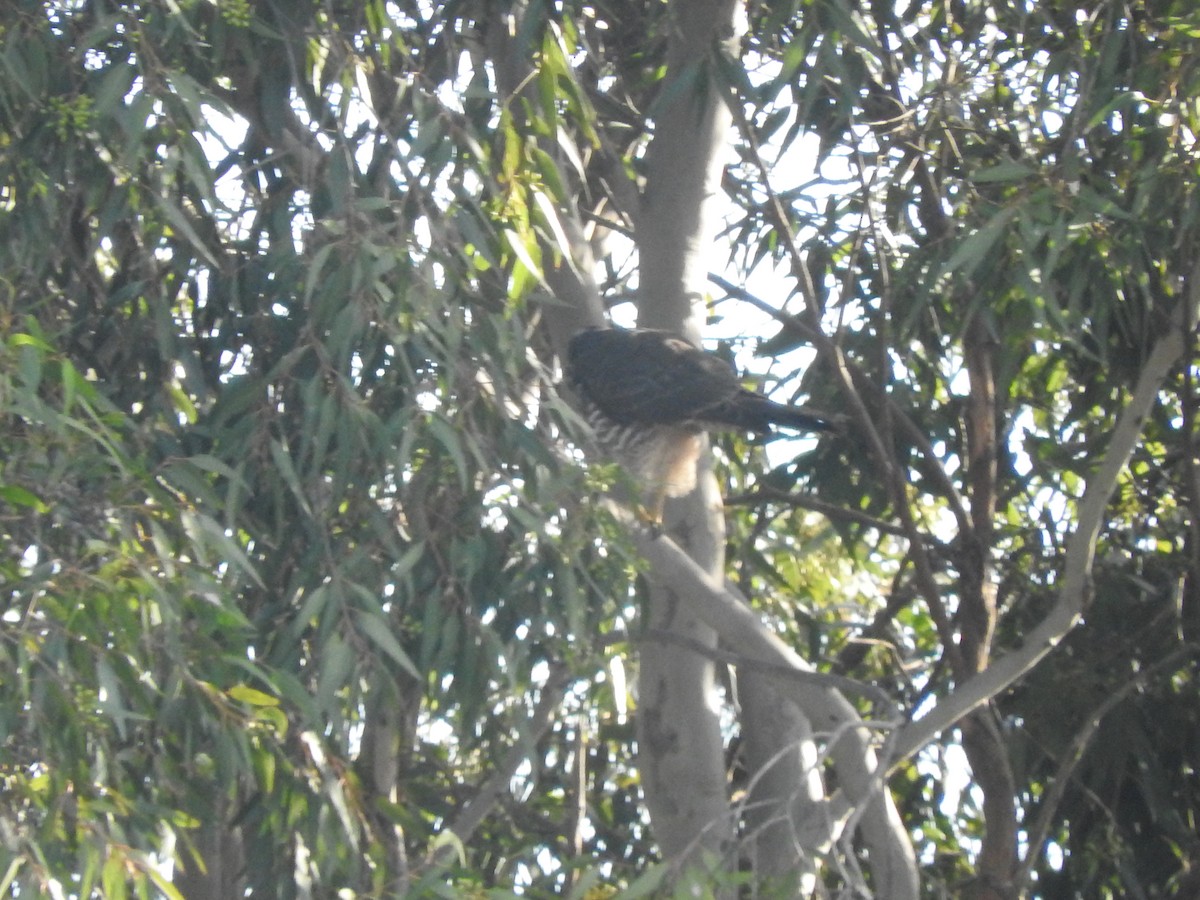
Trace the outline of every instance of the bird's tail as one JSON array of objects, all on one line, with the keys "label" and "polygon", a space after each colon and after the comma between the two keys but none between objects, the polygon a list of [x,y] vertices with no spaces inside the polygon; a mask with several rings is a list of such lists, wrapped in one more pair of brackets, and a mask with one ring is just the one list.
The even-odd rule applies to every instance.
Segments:
[{"label": "bird's tail", "polygon": [[745,390],[731,401],[723,404],[712,419],[726,427],[757,432],[769,432],[772,424],[803,431],[834,431],[837,427],[827,419],[802,407],[785,405],[771,400],[760,394]]},{"label": "bird's tail", "polygon": [[805,431],[830,431],[835,430],[835,425],[828,420],[808,411],[803,408],[773,403],[770,420],[774,424]]}]

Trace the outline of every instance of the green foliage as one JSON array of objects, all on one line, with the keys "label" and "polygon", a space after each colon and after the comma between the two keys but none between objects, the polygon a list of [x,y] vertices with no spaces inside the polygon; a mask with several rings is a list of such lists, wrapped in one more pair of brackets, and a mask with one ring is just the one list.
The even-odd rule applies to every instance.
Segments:
[{"label": "green foliage", "polygon": [[[277,20],[244,4],[129,5],[110,12],[30,7],[5,23],[4,233],[3,466],[6,626],[1,663],[5,865],[21,894],[64,886],[113,896],[167,882],[163,861],[198,870],[208,823],[244,834],[246,885],[273,894],[296,874],[383,894],[398,881],[405,843],[418,855],[453,817],[465,785],[480,780],[524,728],[550,666],[567,665],[584,695],[603,680],[604,660],[589,640],[615,612],[601,585],[625,575],[618,542],[600,551],[587,524],[562,512],[585,489],[554,453],[562,408],[531,348],[526,285],[505,273],[534,243],[527,211],[499,219],[478,206],[462,185],[492,176],[468,121],[449,122],[428,93],[433,57],[400,64],[418,79],[393,97],[395,145],[364,172],[355,154],[373,147],[338,97],[385,54],[405,51],[382,5],[344,13],[338,27],[373,34],[370,59],[357,57],[334,29],[306,46],[325,56],[292,85],[280,79],[305,45],[301,20]],[[320,170],[302,171],[274,155],[291,90],[333,114],[329,129],[346,128],[339,153],[309,147]],[[469,865],[501,864],[490,880],[537,868],[552,808],[513,830],[492,831]],[[554,759],[567,730],[526,735]],[[527,776],[540,792],[566,776],[560,764]],[[463,142],[429,142],[449,124]],[[378,176],[390,170],[400,182],[382,193]],[[405,154],[424,139],[427,156]],[[609,841],[629,824],[611,822]],[[473,234],[470,246],[444,237]]]},{"label": "green foliage", "polygon": [[[639,570],[619,525],[593,499],[612,473],[574,465],[578,420],[558,394],[542,317],[552,304],[545,273],[571,267],[572,224],[586,224],[603,288],[621,298],[637,285],[620,233],[636,225],[644,158],[665,67],[670,4],[535,4],[518,18],[483,3],[15,3],[0,18],[0,895],[176,896],[214,860],[212,833],[238,838],[235,890],[285,898],[342,889],[357,896],[671,896],[640,801],[625,671],[636,655]],[[799,379],[788,355],[819,327],[833,335],[900,479],[940,596],[960,624],[973,539],[982,531],[1000,610],[992,656],[1016,647],[1053,601],[1078,501],[1148,352],[1182,307],[1200,238],[1198,17],[1189,0],[1118,4],[859,4],[815,0],[755,5],[744,57],[703,73],[741,109],[737,161],[726,173],[731,280],[770,275],[779,334],[760,345],[773,393],[845,412],[845,387],[824,355]],[[1040,896],[1165,895],[1196,864],[1197,608],[1195,353],[1165,387],[1107,517],[1086,626],[997,705],[1024,825],[1044,814],[1055,853],[1035,861]],[[733,437],[717,446],[728,511],[730,575],[780,634],[821,669],[871,680],[910,711],[944,696],[956,682],[886,467],[855,428],[786,459]],[[985,822],[975,792],[949,798],[948,734],[890,784],[916,842],[931,895],[971,879]],[[972,513],[968,370],[983,347],[993,362],[997,448],[994,513],[984,530]],[[498,772],[500,800],[464,840],[450,830]],[[533,62],[519,95],[501,92],[510,69]],[[714,306],[735,327],[746,307]]]},{"label": "green foliage", "polygon": [[[974,393],[966,372],[981,346],[969,333],[981,323],[995,375],[995,426],[1002,439],[990,538],[1001,612],[996,652],[1017,645],[1054,599],[1075,507],[1150,348],[1185,303],[1195,280],[1200,62],[1194,52],[1195,11],[1185,3],[1058,5],[1002,10],[980,3],[930,7],[921,27],[878,8],[859,14],[836,2],[805,5],[824,26],[798,29],[767,9],[755,49],[774,64],[746,102],[755,139],[732,178],[746,213],[730,225],[742,256],[790,270],[796,297],[781,319],[807,325],[813,314],[830,323],[889,447],[905,470],[911,497],[930,531],[938,582],[951,609],[960,604],[973,493],[967,419]],[[1057,816],[1062,864],[1039,857],[1038,878],[1050,895],[1167,895],[1166,873],[1187,870],[1196,845],[1171,823],[1196,817],[1186,762],[1170,747],[1195,735],[1190,718],[1144,719],[1155,703],[1184,710],[1195,705],[1185,641],[1193,641],[1194,528],[1192,359],[1164,393],[1110,512],[1101,542],[1096,598],[1083,628],[1001,707],[1027,818],[1044,811],[1038,800],[1055,778],[1072,778]],[[894,523],[896,502],[868,445],[830,442],[772,475],[771,490],[806,482],[845,511],[831,521],[862,573],[878,566],[872,589],[892,581],[884,598],[816,616],[809,625],[832,650],[848,637],[885,637],[907,664],[901,674],[887,652],[851,650],[832,658],[891,683],[915,700],[950,686],[941,659],[944,643],[922,611],[905,606],[923,592],[913,561],[855,513]],[[806,194],[814,186],[778,167],[769,174],[787,223],[761,187],[759,146],[781,156],[805,134],[818,137],[818,172],[845,186]],[[921,775],[906,799],[929,844],[961,866],[946,883],[968,876],[960,861],[969,830],[945,821]],[[1061,768],[1072,740],[1103,700],[1164,658],[1176,660],[1108,714],[1125,724],[1101,726],[1078,769]],[[836,377],[809,370],[802,388],[835,409],[840,399]],[[806,520],[774,509],[773,535],[803,535]],[[801,550],[786,537],[773,542],[776,573]],[[792,327],[768,344],[774,354],[798,344]],[[819,575],[791,582],[787,590],[821,592]],[[804,240],[802,255],[790,256],[784,226]],[[755,536],[762,519],[744,520]],[[881,33],[895,52],[881,53]]]}]

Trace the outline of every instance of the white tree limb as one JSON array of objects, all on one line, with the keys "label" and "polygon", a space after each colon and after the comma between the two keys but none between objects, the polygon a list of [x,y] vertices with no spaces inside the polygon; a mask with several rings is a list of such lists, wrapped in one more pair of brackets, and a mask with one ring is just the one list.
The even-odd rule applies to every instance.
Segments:
[{"label": "white tree limb", "polygon": [[827,749],[849,802],[868,804],[869,811],[863,816],[861,833],[869,851],[876,893],[891,900],[907,900],[919,895],[918,870],[910,839],[888,792],[882,789],[878,761],[870,739],[870,728],[838,690],[803,678],[790,677],[792,673],[812,673],[812,667],[762,623],[745,599],[699,567],[673,541],[641,529],[634,529],[636,547],[650,565],[652,577],[692,603],[696,614],[720,634],[723,643],[736,654],[784,669],[766,673],[779,695],[798,706],[815,730],[837,736]]},{"label": "white tree limb", "polygon": [[1109,499],[1141,436],[1144,421],[1156,402],[1164,380],[1185,350],[1188,328],[1200,303],[1200,263],[1192,279],[1183,322],[1174,326],[1155,344],[1143,366],[1129,400],[1119,417],[1103,460],[1088,482],[1078,508],[1078,523],[1067,544],[1063,578],[1054,607],[1026,639],[1023,647],[993,661],[985,671],[965,682],[923,716],[905,725],[898,734],[889,763],[889,769],[913,754],[946,729],[953,726],[974,709],[998,695],[1031,669],[1061,641],[1078,621],[1091,598],[1094,551]]}]

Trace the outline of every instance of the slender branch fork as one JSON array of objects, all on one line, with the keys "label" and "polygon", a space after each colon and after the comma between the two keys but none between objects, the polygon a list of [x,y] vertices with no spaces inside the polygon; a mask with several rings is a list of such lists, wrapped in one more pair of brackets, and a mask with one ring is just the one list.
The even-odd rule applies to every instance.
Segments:
[{"label": "slender branch fork", "polygon": [[1068,539],[1063,580],[1054,606],[1038,626],[1028,634],[1022,647],[994,660],[987,669],[963,683],[926,714],[903,727],[897,737],[891,770],[938,734],[960,721],[963,717],[1003,691],[1031,669],[1058,644],[1079,619],[1091,596],[1094,551],[1107,507],[1119,477],[1140,440],[1143,424],[1158,398],[1163,383],[1184,352],[1200,306],[1200,260],[1193,271],[1185,300],[1181,305],[1179,320],[1154,346],[1140,372],[1133,393],[1120,414],[1105,455],[1093,476],[1089,479],[1078,509],[1078,524]]},{"label": "slender branch fork", "polygon": [[[1142,428],[1168,375],[1187,349],[1200,307],[1200,259],[1190,273],[1176,322],[1154,345],[1139,374],[1132,393],[1120,415],[1105,456],[1087,483],[1078,508],[1078,525],[1068,540],[1063,580],[1054,607],[1026,639],[1022,647],[990,663],[976,674],[968,668],[934,579],[927,541],[920,534],[908,497],[907,482],[887,452],[884,433],[894,419],[909,424],[901,412],[884,403],[883,433],[873,420],[858,389],[861,383],[839,346],[821,327],[810,273],[802,257],[780,199],[771,186],[768,172],[740,103],[731,97],[729,106],[747,142],[767,195],[769,215],[782,238],[807,305],[800,316],[788,316],[772,308],[766,311],[812,341],[838,379],[853,416],[883,472],[905,535],[909,538],[917,585],[936,623],[948,661],[958,683],[956,689],[920,718],[902,726],[888,750],[887,775],[942,731],[958,723],[1032,669],[1076,625],[1090,598],[1093,557],[1107,506],[1120,476],[1141,438]],[[976,533],[962,496],[952,487],[945,495],[964,535]],[[1028,863],[1020,873],[1027,876]]]},{"label": "slender branch fork", "polygon": [[[772,185],[769,170],[761,155],[752,128],[736,96],[729,96],[727,101],[739,129],[749,146],[752,159],[767,197],[769,215],[790,258],[805,304],[803,314],[791,321],[811,340],[818,352],[829,364],[849,405],[852,418],[866,441],[883,477],[904,532],[913,547],[912,558],[918,587],[934,621],[952,672],[963,673],[965,669],[951,620],[937,586],[932,562],[909,501],[908,481],[887,450],[889,444],[884,435],[896,420],[908,434],[919,435],[920,431],[903,413],[885,400],[881,407],[885,411],[882,428],[876,424],[859,390],[863,377],[856,378],[854,368],[845,356],[840,345],[823,330],[813,298],[817,295],[809,269],[803,258],[781,200]],[[965,534],[970,525],[962,498],[947,478],[943,485],[954,516]],[[933,452],[926,442],[921,448],[927,455]]]}]

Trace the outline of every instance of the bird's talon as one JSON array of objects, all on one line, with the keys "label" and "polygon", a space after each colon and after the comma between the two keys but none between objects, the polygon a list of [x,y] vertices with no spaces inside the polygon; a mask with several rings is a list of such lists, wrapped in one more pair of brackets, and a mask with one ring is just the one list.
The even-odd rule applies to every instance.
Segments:
[{"label": "bird's talon", "polygon": [[639,504],[635,508],[635,515],[637,519],[649,532],[653,538],[659,537],[663,532],[662,514]]}]

